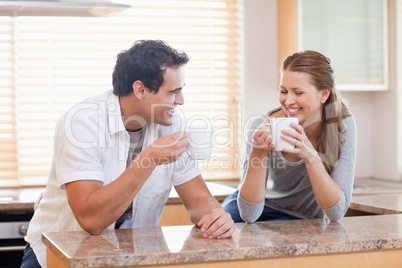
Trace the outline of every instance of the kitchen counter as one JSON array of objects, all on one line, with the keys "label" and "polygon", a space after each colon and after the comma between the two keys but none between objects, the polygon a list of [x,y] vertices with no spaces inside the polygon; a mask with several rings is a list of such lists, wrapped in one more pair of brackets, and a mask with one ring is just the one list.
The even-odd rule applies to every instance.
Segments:
[{"label": "kitchen counter", "polygon": [[[395,214],[402,213],[402,192],[398,191],[401,184],[392,185],[380,184],[379,182],[365,181],[364,184],[357,184],[356,188],[353,195],[347,216],[368,215],[372,215]],[[33,211],[34,207],[34,203],[44,188],[3,189],[0,190],[0,212],[5,211]],[[191,224],[188,218],[187,213],[183,206],[181,200],[173,187],[166,204],[171,206],[165,206],[166,211],[163,215],[161,221],[161,226]],[[207,186],[212,194],[218,202],[221,202],[236,189],[231,185],[225,185],[225,183],[213,182],[206,182]],[[364,185],[366,191],[360,191]],[[369,189],[374,192],[370,193]],[[394,191],[386,191],[391,189]]]},{"label": "kitchen counter", "polygon": [[[39,196],[45,189],[44,187],[39,187],[37,188],[32,188],[10,189],[0,189],[0,211],[32,211],[34,208],[34,204]],[[218,202],[222,202],[225,198],[235,190],[235,188],[218,183],[206,182],[207,186],[212,194]],[[169,195],[169,197],[166,204],[181,204],[182,202],[173,187]]]},{"label": "kitchen counter", "polygon": [[[402,183],[390,183],[373,180],[369,180],[361,181],[357,180],[350,206],[350,210],[357,211],[369,214],[393,214],[402,213]],[[6,189],[0,189],[0,211],[32,211],[36,200],[40,194],[45,188],[40,187],[36,188]],[[235,190],[234,183],[230,184],[223,182],[206,182],[207,186],[212,194],[218,202],[222,202],[225,198]],[[183,204],[173,187],[166,204],[171,205],[179,205]]]},{"label": "kitchen counter", "polygon": [[34,211],[34,204],[40,194],[44,191],[45,187],[38,187],[36,188],[31,188],[9,189],[0,189],[0,211]]},{"label": "kitchen counter", "polygon": [[43,233],[42,240],[47,247],[48,261],[48,267],[138,267],[142,266],[185,267],[260,267],[367,267],[402,267],[402,214],[356,217],[346,217],[338,222],[330,222],[326,219],[267,222],[262,222],[251,224],[236,224],[237,230],[232,238],[218,240],[204,238],[199,228],[192,226],[183,226],[137,229],[113,230],[105,231],[97,236],[91,236],[84,232],[71,232]]},{"label": "kitchen counter", "polygon": [[397,214],[402,213],[402,193],[390,193],[386,194],[382,194],[362,195],[353,195],[349,209],[352,210],[364,212],[371,214],[383,215],[386,214]]}]

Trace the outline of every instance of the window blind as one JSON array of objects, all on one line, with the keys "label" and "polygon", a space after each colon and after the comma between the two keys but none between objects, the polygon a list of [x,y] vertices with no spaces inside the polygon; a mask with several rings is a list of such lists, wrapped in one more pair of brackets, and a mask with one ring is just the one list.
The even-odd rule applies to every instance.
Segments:
[{"label": "window blind", "polygon": [[137,39],[163,39],[173,47],[185,51],[190,57],[190,61],[186,68],[186,86],[184,90],[185,103],[182,107],[183,114],[189,118],[203,117],[209,119],[215,130],[215,147],[211,160],[201,162],[200,166],[206,179],[232,179],[237,177],[238,163],[234,162],[238,135],[237,109],[239,81],[239,27],[238,4],[236,0],[190,1],[186,0],[170,1],[130,1],[132,8],[112,17],[65,17],[4,16],[0,17],[0,139],[0,187],[11,187],[45,185],[52,158],[54,126],[61,114],[86,97],[98,94],[112,88],[112,74],[117,54],[122,50],[128,49]]},{"label": "window blind", "polygon": [[388,58],[387,9],[387,1],[383,0],[356,0],[352,1],[344,0],[333,1],[311,0],[300,0],[299,17],[298,25],[299,29],[298,43],[298,50],[304,50],[308,49],[318,51],[329,57],[336,73],[337,87],[342,90],[388,90]]}]

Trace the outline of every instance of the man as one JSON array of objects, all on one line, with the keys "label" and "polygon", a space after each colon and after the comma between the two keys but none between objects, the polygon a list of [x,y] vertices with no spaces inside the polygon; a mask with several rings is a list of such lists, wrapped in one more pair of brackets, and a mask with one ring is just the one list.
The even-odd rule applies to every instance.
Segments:
[{"label": "man", "polygon": [[158,224],[160,215],[173,185],[188,211],[191,221],[201,228],[206,238],[228,238],[235,232],[234,224],[229,214],[224,211],[209,192],[202,178],[196,161],[190,159],[185,152],[188,142],[184,126],[184,121],[176,112],[176,107],[183,104],[184,71],[183,67],[188,61],[188,57],[185,53],[176,51],[161,41],[146,40],[136,42],[129,50],[121,52],[118,56],[113,74],[113,90],[86,100],[68,111],[57,123],[54,142],[54,154],[47,187],[40,203],[30,223],[22,267],[37,267],[46,265],[45,247],[41,242],[41,232],[83,230],[91,234],[99,234],[105,229],[154,227]]}]

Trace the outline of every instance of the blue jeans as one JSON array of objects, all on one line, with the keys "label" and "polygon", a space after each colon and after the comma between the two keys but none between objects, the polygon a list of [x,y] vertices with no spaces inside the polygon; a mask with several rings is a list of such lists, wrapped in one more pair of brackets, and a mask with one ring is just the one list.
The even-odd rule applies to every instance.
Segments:
[{"label": "blue jeans", "polygon": [[20,267],[23,268],[41,268],[41,267],[38,262],[35,254],[33,251],[33,249],[31,248],[29,243],[27,243],[27,245],[24,251],[23,259]]},{"label": "blue jeans", "polygon": [[[231,215],[234,222],[244,222],[244,221],[240,216],[240,214],[238,208],[237,199],[239,191],[240,190],[237,190],[234,192],[226,198],[225,199],[222,204],[222,208],[228,213]],[[272,221],[291,220],[300,219],[298,218],[293,216],[271,208],[267,206],[264,206],[264,209],[261,215],[257,220],[258,221]]]}]

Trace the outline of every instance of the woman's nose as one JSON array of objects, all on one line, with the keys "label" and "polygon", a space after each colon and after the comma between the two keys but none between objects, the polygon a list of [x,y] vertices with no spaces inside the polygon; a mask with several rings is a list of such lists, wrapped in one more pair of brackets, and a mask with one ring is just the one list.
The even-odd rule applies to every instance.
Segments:
[{"label": "woman's nose", "polygon": [[288,92],[285,102],[286,106],[288,106],[294,103],[294,95],[289,93]]}]

